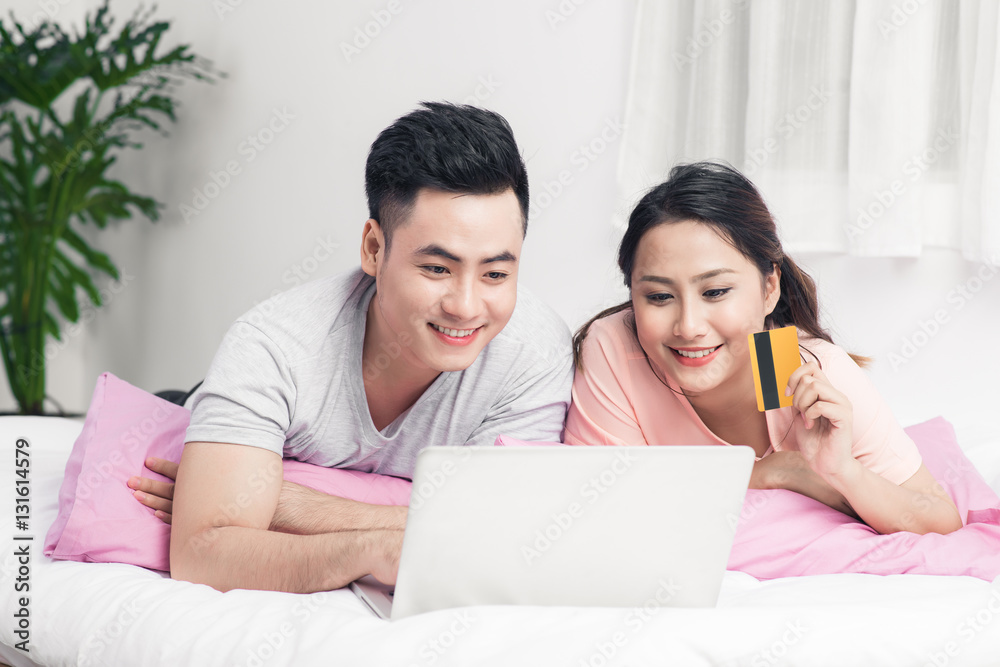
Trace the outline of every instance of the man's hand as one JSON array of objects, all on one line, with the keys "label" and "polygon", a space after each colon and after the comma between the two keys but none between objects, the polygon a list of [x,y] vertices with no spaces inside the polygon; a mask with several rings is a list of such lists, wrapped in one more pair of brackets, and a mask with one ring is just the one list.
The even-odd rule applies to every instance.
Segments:
[{"label": "man's hand", "polygon": [[[336,526],[329,530],[323,523],[323,513],[316,511],[321,508],[332,513],[351,513],[357,516],[364,529],[403,531],[406,525],[407,507],[369,505],[329,495],[283,479],[277,508],[268,530],[296,534],[315,534],[337,531]],[[135,476],[128,479],[128,485],[139,502],[154,510],[155,517],[171,525],[174,488],[174,484],[143,477]],[[148,456],[144,467],[176,481],[178,464],[164,459]]]},{"label": "man's hand", "polygon": [[382,531],[371,534],[382,538],[379,542],[378,556],[372,559],[372,575],[381,582],[388,585],[396,585],[404,531]]},{"label": "man's hand", "polygon": [[[144,477],[134,476],[127,481],[129,488],[133,489],[133,496],[141,503],[154,510],[154,515],[167,524],[171,525],[174,489],[175,484],[168,482],[163,482]],[[175,481],[177,476],[178,464],[168,460],[149,456],[145,461],[145,467],[154,472],[158,473]]]}]

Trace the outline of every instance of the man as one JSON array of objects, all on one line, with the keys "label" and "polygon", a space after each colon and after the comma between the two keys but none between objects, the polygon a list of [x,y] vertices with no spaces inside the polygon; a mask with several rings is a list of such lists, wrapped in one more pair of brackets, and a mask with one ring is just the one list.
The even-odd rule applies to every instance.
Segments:
[{"label": "man", "polygon": [[227,334],[194,401],[171,508],[169,485],[133,480],[139,499],[171,522],[171,576],[224,590],[243,588],[303,592],[336,589],[368,573],[389,584],[395,581],[407,509],[369,505],[319,493],[281,480],[280,458],[411,478],[418,452],[428,445],[490,445],[501,432],[528,440],[557,440],[561,435],[573,377],[568,329],[558,316],[529,294],[516,292],[518,264],[527,223],[529,181],[510,128],[500,115],[473,107],[429,102],[384,130],[372,145],[365,170],[370,218],[363,227],[360,270],[306,284],[267,300],[239,319]]}]

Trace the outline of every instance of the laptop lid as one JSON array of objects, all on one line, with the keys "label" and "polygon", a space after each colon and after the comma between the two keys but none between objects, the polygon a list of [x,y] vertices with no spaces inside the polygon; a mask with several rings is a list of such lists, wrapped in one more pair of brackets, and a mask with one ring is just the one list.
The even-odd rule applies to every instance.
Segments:
[{"label": "laptop lid", "polygon": [[393,619],[444,608],[490,604],[601,606],[715,606],[754,460],[751,448],[720,446],[603,447],[535,446],[531,447],[429,447],[418,456],[391,615]]}]

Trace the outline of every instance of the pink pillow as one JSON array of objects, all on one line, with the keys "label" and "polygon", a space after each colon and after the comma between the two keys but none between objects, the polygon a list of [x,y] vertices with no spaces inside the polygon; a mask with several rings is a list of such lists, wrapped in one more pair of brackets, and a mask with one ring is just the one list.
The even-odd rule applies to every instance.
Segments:
[{"label": "pink pillow", "polygon": [[[147,455],[179,462],[191,411],[139,389],[105,372],[98,379],[82,432],[76,441],[67,463],[63,483],[60,490],[58,516],[46,535],[44,553],[55,559],[91,562],[122,562],[162,571],[169,571],[169,527],[154,516],[153,511],[136,501],[126,483],[129,477],[139,475],[170,481],[143,467]],[[398,478],[349,470],[332,469],[291,460],[284,460],[284,479],[333,495],[373,504],[407,505],[411,482]]]},{"label": "pink pillow", "polygon": [[[969,575],[992,581],[1000,574],[1000,499],[967,458],[957,443],[954,428],[944,419],[939,417],[904,429],[916,444],[928,469],[955,501],[965,526],[948,535],[901,532],[882,536],[869,527],[815,500],[787,490],[747,490],[727,569],[746,572],[760,579],[836,573]],[[557,444],[526,442],[500,435],[497,446],[523,446]]]},{"label": "pink pillow", "polygon": [[746,572],[760,579],[833,573],[968,575],[992,581],[1000,572],[1000,499],[969,461],[957,443],[953,427],[944,419],[939,417],[904,429],[916,444],[928,469],[954,500],[965,527],[946,535],[932,533],[921,535],[905,531],[884,535],[816,501],[788,490],[748,490],[727,568]]}]

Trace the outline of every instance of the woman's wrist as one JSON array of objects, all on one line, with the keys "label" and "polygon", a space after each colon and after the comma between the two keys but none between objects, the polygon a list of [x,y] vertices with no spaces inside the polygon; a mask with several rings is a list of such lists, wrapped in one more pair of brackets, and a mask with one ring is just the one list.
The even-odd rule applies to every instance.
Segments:
[{"label": "woman's wrist", "polygon": [[841,466],[835,470],[817,471],[820,477],[832,487],[846,497],[847,497],[850,490],[856,487],[860,477],[865,471],[864,466],[856,459],[852,457],[845,460]]}]

